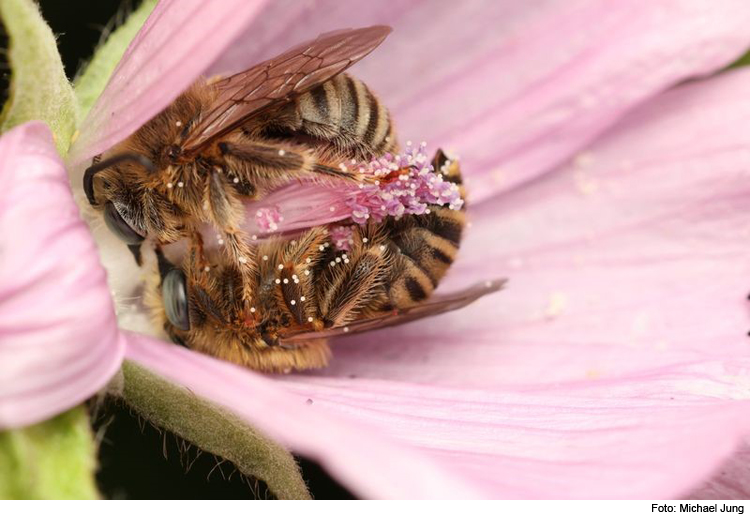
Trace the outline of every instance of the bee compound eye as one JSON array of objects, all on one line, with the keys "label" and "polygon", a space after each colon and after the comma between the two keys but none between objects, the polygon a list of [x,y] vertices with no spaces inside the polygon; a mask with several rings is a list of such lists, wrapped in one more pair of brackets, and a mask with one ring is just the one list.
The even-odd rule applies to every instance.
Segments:
[{"label": "bee compound eye", "polygon": [[164,277],[162,283],[162,295],[164,307],[167,317],[173,326],[181,330],[188,331],[190,327],[186,278],[182,270],[178,269],[171,269]]},{"label": "bee compound eye", "polygon": [[104,212],[104,217],[105,223],[111,232],[115,234],[122,241],[129,245],[135,245],[139,244],[144,240],[144,236],[135,231],[123,218],[113,202],[109,201],[105,203]]}]

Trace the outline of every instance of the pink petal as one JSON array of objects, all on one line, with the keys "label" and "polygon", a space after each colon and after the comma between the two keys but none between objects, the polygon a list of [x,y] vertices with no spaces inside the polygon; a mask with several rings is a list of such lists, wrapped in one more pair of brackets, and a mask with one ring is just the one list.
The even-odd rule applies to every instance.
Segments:
[{"label": "pink petal", "polygon": [[264,376],[219,360],[140,335],[127,333],[127,356],[163,376],[184,384],[193,392],[228,408],[257,426],[270,435],[301,453],[316,457],[336,477],[347,484],[354,492],[373,498],[430,498],[437,497],[466,498],[487,496],[481,488],[470,485],[459,475],[446,472],[444,468],[419,452],[383,437],[371,427],[361,428],[361,424],[336,417],[303,397],[285,392]]},{"label": "pink petal", "polygon": [[80,135],[68,154],[73,166],[84,162],[124,139],[164,108],[200,76],[248,24],[268,0],[224,0],[210,3],[200,0],[162,0],[156,7],[125,53],[99,99],[80,127]]},{"label": "pink petal", "polygon": [[[673,498],[681,496],[707,477],[736,448],[740,437],[750,431],[750,402],[727,402],[693,394],[689,389],[696,377],[694,372],[673,368],[644,374],[639,377],[611,379],[606,382],[586,382],[562,387],[498,388],[492,390],[444,389],[436,386],[360,379],[286,378],[280,383],[323,409],[361,422],[360,431],[373,429],[385,432],[454,469],[456,474],[475,481],[496,498]],[[721,381],[703,375],[704,388],[720,389]]]},{"label": "pink petal", "polygon": [[52,416],[79,403],[100,389],[111,377],[120,365],[122,354],[112,303],[95,246],[72,198],[63,164],[56,152],[51,133],[43,123],[33,122],[15,128],[0,139],[0,428],[24,426]]},{"label": "pink petal", "polygon": [[[746,332],[749,325],[746,297],[750,276],[745,239],[750,213],[745,203],[748,194],[750,101],[745,97],[750,71],[740,70],[672,90],[642,108],[567,166],[535,183],[474,208],[474,222],[450,283],[454,286],[485,276],[510,276],[509,289],[456,313],[385,332],[336,342],[334,361],[323,375],[284,377],[279,382],[326,407],[361,419],[425,449],[438,443],[438,451],[467,464],[499,492],[517,496],[681,496],[710,475],[750,429],[744,403],[727,405],[727,400],[750,398],[750,362]],[[602,428],[597,434],[572,436],[562,434],[594,422]],[[503,475],[517,476],[522,490],[508,487]],[[520,421],[517,429],[505,430],[510,418]],[[549,452],[548,466],[535,465]],[[586,453],[576,451],[576,445],[586,445]],[[460,416],[460,425],[447,419]],[[628,466],[639,470],[626,475]]]},{"label": "pink petal", "polygon": [[458,262],[441,292],[474,281],[479,277],[508,277],[510,281],[505,291],[458,312],[435,320],[391,330],[377,338],[355,337],[337,342],[335,360],[327,374],[342,377],[349,375],[476,387],[558,383],[636,374],[645,370],[715,358],[743,362],[747,357],[748,304],[745,298],[750,288],[750,269],[744,235],[750,222],[750,210],[743,204],[748,194],[750,103],[745,95],[750,71],[741,70],[675,89],[647,104],[568,165],[537,182],[473,208],[474,218]]},{"label": "pink petal", "polygon": [[217,360],[135,334],[128,334],[128,356],[158,373],[183,384],[197,394],[224,405],[296,451],[319,460],[333,475],[361,496],[398,498],[488,496],[507,498],[669,498],[687,492],[692,483],[702,480],[735,448],[738,436],[750,428],[750,403],[713,401],[681,390],[681,384],[693,382],[693,374],[678,369],[604,383],[589,383],[563,389],[492,391],[443,389],[433,386],[360,380],[287,377],[277,385],[254,373]]},{"label": "pink petal", "polygon": [[[243,54],[246,66],[326,29],[386,22],[397,28],[392,37],[357,69],[395,111],[403,136],[457,149],[469,174],[476,219],[452,284],[486,275],[512,277],[509,291],[457,314],[372,336],[342,342],[327,376],[289,376],[278,381],[303,400],[313,398],[315,413],[309,421],[283,392],[236,368],[137,337],[129,338],[133,358],[232,408],[290,446],[319,457],[339,477],[364,496],[421,496],[474,494],[470,482],[497,496],[532,497],[678,496],[709,475],[749,429],[746,402],[727,402],[728,398],[747,398],[744,291],[748,269],[736,230],[748,225],[742,200],[748,157],[742,140],[750,106],[744,99],[745,72],[674,91],[652,102],[569,166],[540,181],[518,186],[570,156],[635,105],[680,80],[712,72],[747,47],[750,7],[738,0],[707,4],[699,1],[614,4],[602,1],[541,5],[530,11],[526,4],[356,4],[317,3],[312,10],[278,1],[254,21],[247,7],[248,39]],[[189,84],[193,69],[179,61],[158,83],[159,61],[141,60],[150,88],[121,96],[132,76],[122,73],[121,86],[101,102],[100,115],[76,146],[79,161],[123,138]],[[478,201],[510,188],[517,189],[477,208]],[[259,391],[257,401],[247,397],[249,386]],[[109,105],[121,109],[109,123]],[[446,481],[446,468],[455,474],[455,483]],[[173,50],[165,46],[157,57],[167,57]],[[131,56],[141,57],[138,43]]]},{"label": "pink petal", "polygon": [[470,175],[470,195],[475,203],[503,190],[517,186],[562,162],[637,104],[681,80],[711,73],[740,55],[749,45],[750,4],[744,0],[621,2],[602,0],[577,0],[570,2],[527,2],[505,1],[466,2],[354,1],[319,0],[311,4],[288,0],[269,3],[210,71],[216,73],[241,70],[321,32],[337,28],[388,23],[395,29],[381,47],[353,68],[394,112],[400,137],[452,149],[464,159],[465,174]]}]

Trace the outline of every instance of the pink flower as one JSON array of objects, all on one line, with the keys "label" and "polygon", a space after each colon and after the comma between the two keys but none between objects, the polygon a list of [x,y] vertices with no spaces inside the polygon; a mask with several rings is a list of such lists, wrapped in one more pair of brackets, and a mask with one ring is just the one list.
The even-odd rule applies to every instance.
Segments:
[{"label": "pink flower", "polygon": [[[316,2],[312,8],[297,2],[214,2],[161,2],[129,49],[82,128],[68,161],[77,168],[125,137],[169,103],[200,74],[238,70],[325,30],[380,23],[392,24],[395,33],[355,70],[393,110],[402,135],[460,152],[467,181],[473,225],[444,292],[487,276],[509,276],[509,289],[458,312],[387,331],[338,341],[330,368],[307,375],[267,377],[140,335],[118,330],[90,236],[74,215],[62,165],[42,124],[20,126],[0,140],[0,260],[0,426],[17,426],[40,420],[92,394],[115,369],[121,354],[231,409],[293,449],[316,458],[359,495],[373,497],[678,497],[706,482],[750,430],[746,292],[750,274],[746,251],[750,105],[746,95],[750,72],[741,69],[668,89],[681,81],[711,74],[737,57],[749,44],[750,5],[741,0],[617,3],[600,0],[541,3],[532,9],[525,3]],[[732,482],[715,481],[703,490],[747,496],[748,474],[731,468]],[[80,186],[80,171],[72,171],[73,184]]]}]

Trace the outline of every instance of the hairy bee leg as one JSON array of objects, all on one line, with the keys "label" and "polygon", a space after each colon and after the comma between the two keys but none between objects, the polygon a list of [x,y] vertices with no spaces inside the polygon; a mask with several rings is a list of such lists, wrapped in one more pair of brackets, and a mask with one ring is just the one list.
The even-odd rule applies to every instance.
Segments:
[{"label": "hairy bee leg", "polygon": [[240,143],[223,142],[218,145],[225,159],[240,162],[243,166],[232,172],[238,180],[237,185],[244,182],[241,175],[248,174],[268,179],[279,179],[288,180],[308,176],[313,173],[336,178],[345,178],[359,183],[365,180],[361,175],[349,172],[340,167],[335,167],[328,163],[321,162],[313,150],[302,149],[297,146],[284,143],[277,143],[269,142],[265,143],[255,142]]},{"label": "hairy bee leg", "polygon": [[189,235],[190,239],[189,245],[190,251],[191,266],[202,273],[209,271],[210,267],[209,262],[205,255],[203,237],[198,231],[191,231]]},{"label": "hairy bee leg", "polygon": [[255,258],[255,252],[247,242],[242,232],[232,230],[223,232],[223,245],[239,272],[242,278],[242,301],[248,307],[252,303],[253,295],[253,279],[256,271],[254,266]]},{"label": "hairy bee leg", "polygon": [[279,291],[283,302],[298,324],[303,325],[309,324],[316,328],[322,328],[322,323],[316,310],[315,278],[313,271],[318,265],[329,245],[327,229],[321,228],[315,228],[307,231],[301,238],[291,241],[285,245],[281,257],[281,263]]},{"label": "hairy bee leg", "polygon": [[[391,246],[371,229],[364,229],[365,235],[350,253],[344,253],[342,257],[338,257],[328,263],[326,276],[319,290],[320,299],[319,304],[325,327],[339,326],[352,320],[368,307],[380,305],[382,301],[376,298],[381,295],[393,257]],[[362,236],[359,232],[354,236]],[[364,238],[368,241],[363,243]]]},{"label": "hairy bee leg", "polygon": [[205,191],[204,204],[214,225],[221,233],[218,238],[220,244],[242,276],[242,302],[248,306],[252,299],[252,278],[254,271],[254,252],[241,231],[240,226],[243,219],[244,209],[236,192],[231,186],[226,184],[226,174],[221,167],[215,166],[211,168]]},{"label": "hairy bee leg", "polygon": [[325,251],[329,246],[327,229],[318,227],[308,230],[297,239],[285,241],[270,241],[258,246],[259,259],[257,288],[258,304],[261,314],[279,310],[278,317],[273,317],[266,321],[264,328],[265,339],[274,345],[277,335],[284,333],[289,327],[302,326],[315,329],[322,328],[323,324],[317,310],[317,299],[315,289],[315,271]]}]

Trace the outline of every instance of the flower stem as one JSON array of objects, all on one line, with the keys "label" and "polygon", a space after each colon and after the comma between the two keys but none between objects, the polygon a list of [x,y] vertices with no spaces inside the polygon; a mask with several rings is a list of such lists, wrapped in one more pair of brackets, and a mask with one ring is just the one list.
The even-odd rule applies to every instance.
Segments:
[{"label": "flower stem", "polygon": [[124,385],[121,396],[131,408],[156,426],[165,429],[190,442],[202,450],[229,460],[244,474],[265,482],[271,492],[279,499],[309,499],[310,497],[295,460],[287,450],[263,436],[230,413],[199,398],[185,389],[171,383],[130,361],[123,363]]}]

